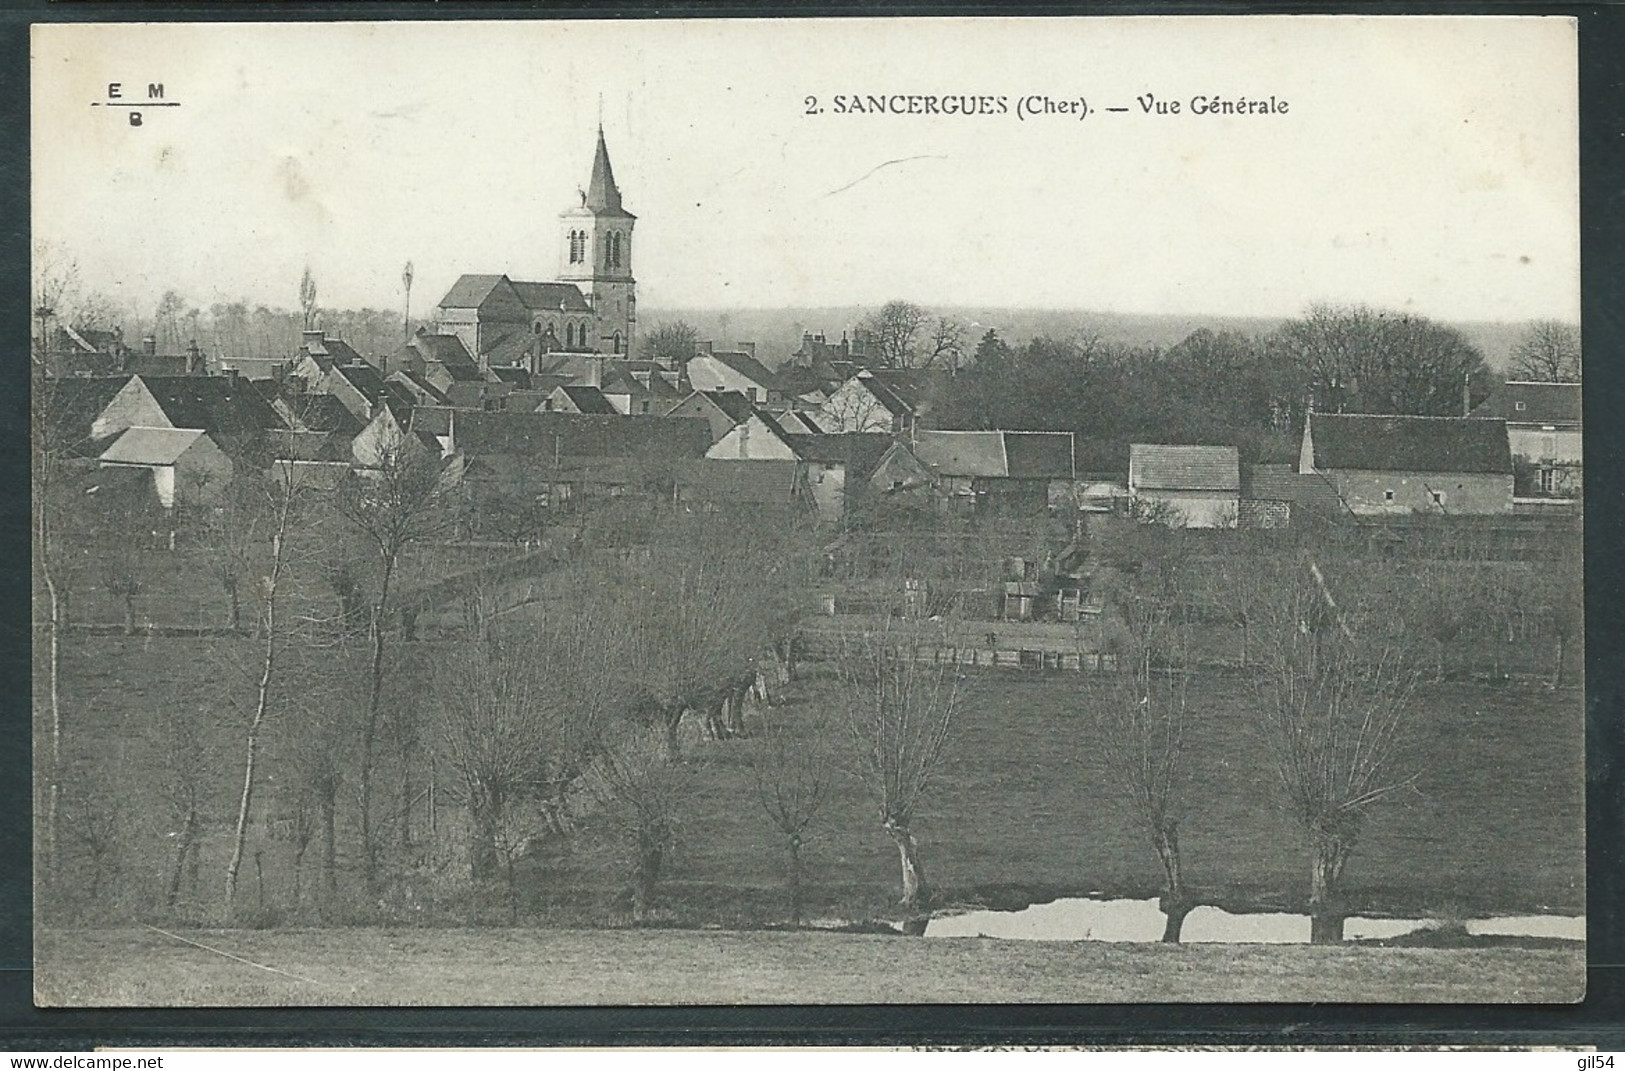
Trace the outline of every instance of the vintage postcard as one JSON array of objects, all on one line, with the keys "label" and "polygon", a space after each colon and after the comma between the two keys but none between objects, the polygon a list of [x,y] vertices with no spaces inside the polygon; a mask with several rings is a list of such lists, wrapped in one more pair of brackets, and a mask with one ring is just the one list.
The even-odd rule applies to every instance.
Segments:
[{"label": "vintage postcard", "polygon": [[36,25],[32,38],[36,1002],[49,1006],[694,1004],[1205,1001],[1570,1002],[1585,992],[1577,26],[1549,17],[1215,17]]}]

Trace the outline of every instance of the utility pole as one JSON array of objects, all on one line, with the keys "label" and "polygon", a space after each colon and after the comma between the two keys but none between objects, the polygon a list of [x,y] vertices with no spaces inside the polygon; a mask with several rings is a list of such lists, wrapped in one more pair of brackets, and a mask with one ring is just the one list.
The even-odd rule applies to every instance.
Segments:
[{"label": "utility pole", "polygon": [[405,311],[403,321],[403,336],[405,340],[410,341],[411,333],[411,320],[410,305],[411,291],[414,273],[413,263],[409,260],[405,265],[402,276],[405,293]]}]

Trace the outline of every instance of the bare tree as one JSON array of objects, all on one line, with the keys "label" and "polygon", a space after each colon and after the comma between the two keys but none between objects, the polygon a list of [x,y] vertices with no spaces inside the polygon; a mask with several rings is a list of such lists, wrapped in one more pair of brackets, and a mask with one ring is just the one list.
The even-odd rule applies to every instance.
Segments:
[{"label": "bare tree", "polygon": [[635,923],[649,920],[657,887],[680,841],[682,813],[689,788],[689,764],[671,759],[658,732],[632,722],[624,722],[614,737],[600,751],[586,775],[598,798],[617,817],[627,837],[631,853],[632,913]]},{"label": "bare tree", "polygon": [[1415,776],[1405,771],[1402,745],[1417,675],[1408,662],[1405,638],[1388,630],[1382,615],[1359,616],[1336,604],[1310,561],[1300,563],[1268,589],[1271,593],[1259,610],[1265,623],[1264,670],[1258,681],[1260,713],[1279,782],[1292,813],[1309,838],[1311,941],[1332,944],[1342,940],[1343,910],[1339,902],[1339,881],[1372,809],[1412,783]]},{"label": "bare tree", "polygon": [[1508,372],[1515,379],[1545,382],[1581,382],[1582,375],[1580,331],[1575,325],[1556,320],[1540,320],[1529,325],[1514,348]]},{"label": "bare tree", "polygon": [[233,839],[233,847],[225,878],[224,912],[228,922],[234,917],[238,876],[243,856],[256,783],[262,733],[271,709],[272,685],[283,638],[279,632],[278,608],[290,558],[290,541],[301,519],[299,513],[302,497],[291,466],[283,466],[266,485],[269,519],[267,526],[270,556],[266,573],[259,578],[261,659],[255,694],[255,703],[247,731],[243,781]]},{"label": "bare tree", "polygon": [[941,768],[964,698],[955,667],[931,663],[932,650],[918,646],[914,638],[893,627],[890,617],[877,631],[844,642],[837,664],[847,729],[857,753],[857,770],[876,804],[881,827],[899,851],[902,883],[901,905],[913,911],[930,903],[930,891],[912,824],[936,774]]},{"label": "bare tree", "polygon": [[872,350],[867,355],[875,364],[885,367],[910,367],[916,359],[920,335],[930,321],[930,314],[921,306],[903,300],[894,300],[887,303],[860,323],[858,330]]},{"label": "bare tree", "polygon": [[750,744],[749,761],[756,797],[775,832],[782,838],[785,855],[785,873],[791,924],[801,925],[803,908],[803,867],[802,852],[810,832],[829,799],[837,768],[830,738],[835,727],[817,710],[801,707],[804,717],[797,719],[787,713],[765,714]]},{"label": "bare tree", "polygon": [[338,514],[350,525],[370,554],[377,575],[367,621],[371,648],[367,699],[360,737],[358,776],[363,873],[368,890],[373,888],[376,877],[378,847],[373,826],[372,800],[375,741],[379,726],[386,673],[387,621],[393,585],[403,552],[414,543],[453,530],[456,521],[441,463],[411,439],[381,448],[376,468],[349,473],[334,497]]},{"label": "bare tree", "polygon": [[1119,601],[1124,631],[1118,680],[1107,689],[1102,723],[1105,758],[1150,839],[1166,878],[1160,906],[1167,917],[1162,941],[1178,943],[1185,918],[1193,905],[1184,884],[1178,832],[1188,780],[1182,764],[1185,743],[1186,681],[1185,632],[1169,600],[1128,591]]},{"label": "bare tree", "polygon": [[683,368],[693,356],[698,336],[697,328],[683,321],[660,322],[642,336],[641,346],[644,359],[654,361],[671,368]]}]

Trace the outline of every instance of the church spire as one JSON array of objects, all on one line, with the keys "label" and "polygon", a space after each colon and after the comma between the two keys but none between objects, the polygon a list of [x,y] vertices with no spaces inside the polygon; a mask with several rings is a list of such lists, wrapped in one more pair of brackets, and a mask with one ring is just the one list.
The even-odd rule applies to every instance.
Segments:
[{"label": "church spire", "polygon": [[596,150],[584,206],[596,212],[620,214],[624,212],[619,191],[614,178],[602,127],[599,126]]}]

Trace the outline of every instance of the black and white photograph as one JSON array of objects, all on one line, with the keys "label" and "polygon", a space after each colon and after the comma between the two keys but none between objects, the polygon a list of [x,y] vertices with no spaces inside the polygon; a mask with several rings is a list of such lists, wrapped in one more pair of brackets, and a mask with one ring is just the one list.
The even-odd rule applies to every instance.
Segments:
[{"label": "black and white photograph", "polygon": [[1579,130],[1577,24],[1567,16],[1213,16],[36,24],[30,40],[34,1001],[44,1008],[1249,1003],[1576,1003],[1586,994],[1586,814]]}]

